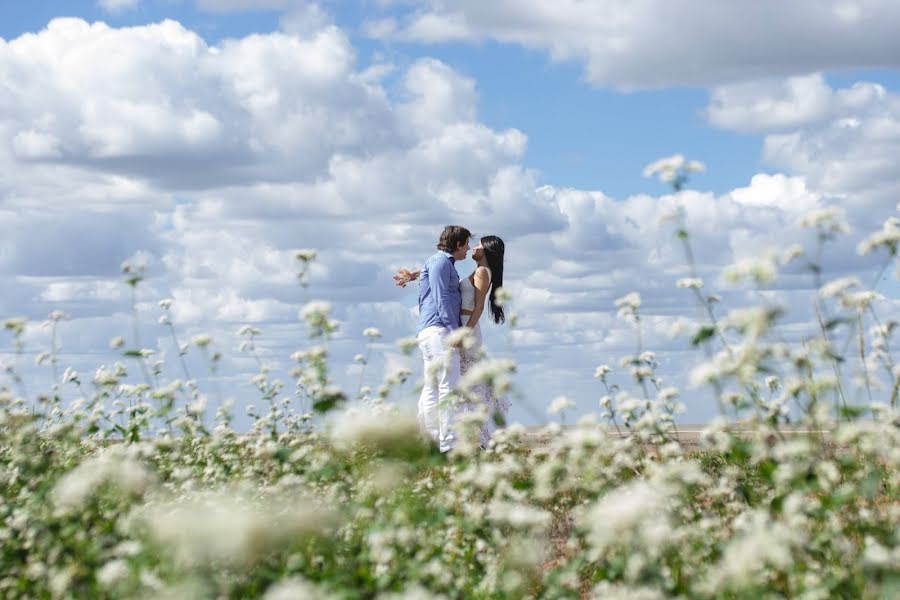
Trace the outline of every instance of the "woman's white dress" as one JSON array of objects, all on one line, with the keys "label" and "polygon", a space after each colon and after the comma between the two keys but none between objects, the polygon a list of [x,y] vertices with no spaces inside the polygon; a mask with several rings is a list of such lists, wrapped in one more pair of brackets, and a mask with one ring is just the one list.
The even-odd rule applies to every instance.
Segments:
[{"label": "woman's white dress", "polygon": [[[471,388],[471,393],[486,409],[486,419],[480,430],[481,445],[486,448],[497,425],[494,415],[498,413],[504,423],[511,402],[505,398],[495,398],[492,389],[487,384],[479,384]],[[486,305],[478,322],[473,329],[473,336],[476,343],[470,348],[460,350],[460,362],[461,376],[465,376],[468,371],[476,364],[481,354],[482,338],[480,323],[489,313],[489,307]],[[461,299],[461,309],[470,311],[474,309],[475,299],[475,289],[470,277],[466,277],[460,280],[459,288]],[[467,324],[471,315],[462,315],[463,325]],[[492,274],[488,268],[489,282]],[[470,409],[475,407],[469,404]]]}]

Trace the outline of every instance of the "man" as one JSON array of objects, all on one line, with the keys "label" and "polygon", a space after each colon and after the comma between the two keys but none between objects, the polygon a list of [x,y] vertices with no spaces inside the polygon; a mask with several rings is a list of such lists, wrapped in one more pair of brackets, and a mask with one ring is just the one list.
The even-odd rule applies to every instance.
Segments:
[{"label": "man", "polygon": [[450,225],[444,228],[437,245],[438,251],[426,261],[421,271],[418,303],[419,315],[417,338],[424,361],[424,384],[418,403],[418,418],[420,424],[430,437],[438,443],[442,452],[447,452],[455,445],[456,437],[453,429],[455,409],[450,405],[450,394],[457,385],[460,375],[460,358],[458,350],[449,346],[446,339],[450,333],[461,326],[460,314],[461,302],[459,288],[459,277],[454,265],[456,261],[465,259],[469,250],[470,231],[462,227]]}]

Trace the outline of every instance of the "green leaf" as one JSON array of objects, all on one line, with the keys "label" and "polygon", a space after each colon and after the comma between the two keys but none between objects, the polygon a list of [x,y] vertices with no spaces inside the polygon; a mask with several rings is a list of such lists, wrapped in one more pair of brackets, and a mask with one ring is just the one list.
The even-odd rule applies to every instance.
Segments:
[{"label": "green leaf", "polygon": [[123,356],[128,357],[140,358],[142,356],[140,350],[132,349],[123,352]]},{"label": "green leaf", "polygon": [[715,327],[708,325],[706,325],[701,328],[693,338],[691,342],[694,347],[698,346],[704,342],[712,337],[715,333]]}]

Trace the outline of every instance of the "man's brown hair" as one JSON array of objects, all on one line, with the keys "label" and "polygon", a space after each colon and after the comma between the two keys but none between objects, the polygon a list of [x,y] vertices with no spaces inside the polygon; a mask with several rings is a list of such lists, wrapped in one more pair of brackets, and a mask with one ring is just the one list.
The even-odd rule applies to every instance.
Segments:
[{"label": "man's brown hair", "polygon": [[469,230],[463,227],[454,225],[449,225],[444,228],[441,234],[437,247],[438,250],[442,250],[449,253],[455,252],[461,244],[464,244],[473,237]]}]

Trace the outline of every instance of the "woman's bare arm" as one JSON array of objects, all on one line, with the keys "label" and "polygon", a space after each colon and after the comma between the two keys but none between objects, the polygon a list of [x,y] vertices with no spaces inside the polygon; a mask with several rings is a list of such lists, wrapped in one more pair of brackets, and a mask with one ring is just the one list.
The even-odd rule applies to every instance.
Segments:
[{"label": "woman's bare arm", "polygon": [[478,267],[474,274],[474,279],[475,297],[473,311],[466,326],[473,329],[477,324],[483,312],[486,299],[490,286],[490,279],[487,268],[482,267]]}]

